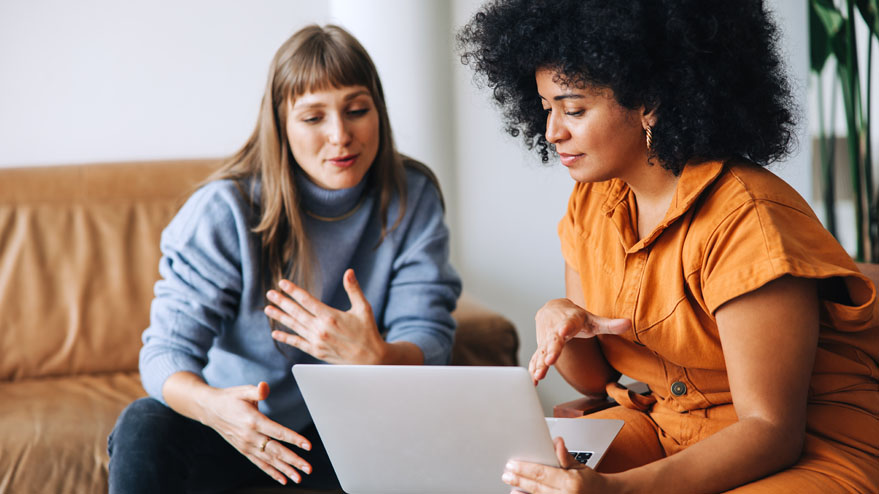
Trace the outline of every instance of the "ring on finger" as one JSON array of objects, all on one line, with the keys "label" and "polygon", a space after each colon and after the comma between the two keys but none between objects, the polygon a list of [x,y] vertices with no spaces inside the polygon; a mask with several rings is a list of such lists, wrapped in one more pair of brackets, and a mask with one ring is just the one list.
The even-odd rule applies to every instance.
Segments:
[{"label": "ring on finger", "polygon": [[259,452],[265,452],[265,451],[267,444],[272,440],[269,438],[267,436],[260,446],[259,450],[261,451]]}]

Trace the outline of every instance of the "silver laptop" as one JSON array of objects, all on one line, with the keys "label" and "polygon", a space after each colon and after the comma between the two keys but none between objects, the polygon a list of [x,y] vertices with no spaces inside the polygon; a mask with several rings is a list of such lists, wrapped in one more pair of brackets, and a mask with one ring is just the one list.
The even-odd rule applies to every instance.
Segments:
[{"label": "silver laptop", "polygon": [[511,488],[501,481],[504,466],[510,458],[558,466],[551,437],[561,436],[580,461],[591,467],[596,466],[624,423],[619,420],[578,419],[544,419],[542,408],[529,374],[520,367],[362,366],[298,364],[293,367],[293,373],[343,489],[349,494],[464,494],[509,493]]}]

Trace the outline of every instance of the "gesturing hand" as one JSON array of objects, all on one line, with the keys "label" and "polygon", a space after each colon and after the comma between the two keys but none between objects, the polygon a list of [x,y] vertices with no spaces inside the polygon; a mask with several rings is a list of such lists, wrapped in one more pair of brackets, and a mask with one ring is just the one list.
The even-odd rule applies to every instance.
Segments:
[{"label": "gesturing hand", "polygon": [[295,347],[319,359],[336,364],[381,364],[387,349],[387,343],[382,339],[375,322],[371,306],[364,295],[352,270],[348,269],[343,276],[343,285],[353,306],[347,311],[340,311],[324,304],[306,291],[287,280],[283,280],[278,284],[284,294],[271,289],[267,294],[267,298],[276,305],[266,306],[265,312],[268,316],[293,330],[295,334],[278,331],[272,332],[272,337],[278,341]]},{"label": "gesturing hand", "polygon": [[215,430],[228,442],[266,473],[282,484],[286,484],[285,475],[297,483],[301,483],[301,476],[296,469],[306,473],[311,473],[311,466],[279,441],[294,444],[305,450],[311,450],[311,444],[305,437],[269,419],[258,410],[257,402],[266,399],[269,393],[268,383],[261,382],[256,386],[248,385],[220,389],[213,388],[207,398],[208,402],[202,404],[205,415],[201,420]]},{"label": "gesturing hand", "polygon": [[537,348],[529,363],[529,370],[535,383],[545,377],[549,367],[557,361],[565,344],[572,338],[590,338],[600,334],[622,334],[629,330],[631,323],[628,319],[610,319],[593,315],[566,298],[550,300],[539,310],[535,317],[536,324]]}]

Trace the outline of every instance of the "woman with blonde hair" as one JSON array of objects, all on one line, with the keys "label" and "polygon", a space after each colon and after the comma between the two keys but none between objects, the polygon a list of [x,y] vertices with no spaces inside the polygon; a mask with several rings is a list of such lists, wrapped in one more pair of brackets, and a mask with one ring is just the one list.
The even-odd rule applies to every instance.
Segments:
[{"label": "woman with blonde hair", "polygon": [[309,488],[339,488],[337,481],[290,370],[296,363],[365,364],[444,364],[449,360],[454,324],[451,314],[461,289],[459,278],[449,263],[449,243],[441,195],[435,177],[425,166],[396,153],[378,73],[366,51],[349,33],[336,26],[307,26],[285,42],[274,56],[255,130],[245,145],[192,195],[162,234],[160,271],[140,359],[141,376],[149,397],[134,402],[122,413],[107,443],[110,454],[110,492],[209,492],[290,480]]}]

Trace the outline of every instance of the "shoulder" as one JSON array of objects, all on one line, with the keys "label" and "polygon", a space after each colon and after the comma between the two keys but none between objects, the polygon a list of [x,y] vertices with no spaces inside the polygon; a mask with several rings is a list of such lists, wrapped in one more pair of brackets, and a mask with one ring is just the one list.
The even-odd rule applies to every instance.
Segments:
[{"label": "shoulder", "polygon": [[730,299],[758,288],[768,282],[787,274],[798,277],[825,279],[835,276],[847,276],[854,266],[849,256],[823,226],[805,200],[790,186],[770,171],[749,163],[732,163],[727,165],[714,183],[707,188],[689,226],[683,254],[695,264],[687,268],[687,272],[701,272],[704,299],[712,311]]},{"label": "shoulder", "polygon": [[414,208],[421,209],[427,208],[433,210],[444,211],[445,207],[443,197],[437,177],[429,167],[419,161],[403,156],[402,159],[405,173],[406,183],[406,209]]},{"label": "shoulder", "polygon": [[416,195],[426,190],[433,189],[439,193],[439,186],[437,177],[429,167],[421,162],[408,157],[403,156],[402,160],[406,178],[407,193],[413,193]]},{"label": "shoulder", "polygon": [[388,225],[397,225],[389,231],[392,238],[403,239],[411,239],[423,234],[441,232],[445,235],[445,207],[437,180],[432,171],[420,162],[403,157],[405,176],[405,201],[402,205],[402,216],[399,216],[401,204],[398,196],[393,199],[388,210]]},{"label": "shoulder", "polygon": [[703,213],[710,212],[720,216],[728,215],[743,207],[755,207],[773,209],[786,209],[797,213],[810,221],[818,221],[807,201],[794,189],[782,179],[767,169],[746,161],[728,162],[715,183],[708,188],[702,207]]},{"label": "shoulder", "polygon": [[181,211],[188,209],[202,211],[220,208],[221,209],[241,209],[246,204],[242,193],[241,186],[237,182],[227,179],[208,182],[197,189],[189,198],[181,209]]},{"label": "shoulder", "polygon": [[205,184],[195,191],[185,202],[166,229],[166,234],[174,236],[189,237],[207,233],[211,231],[230,231],[247,229],[252,212],[249,202],[244,196],[240,184],[232,180],[217,180]]},{"label": "shoulder", "polygon": [[694,215],[691,234],[702,232],[696,237],[710,243],[712,237],[741,234],[748,230],[766,239],[787,234],[809,238],[823,237],[824,227],[804,198],[788,184],[769,170],[747,161],[726,163],[715,181],[708,186],[694,205]]}]

